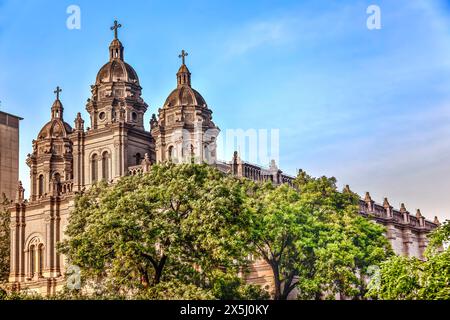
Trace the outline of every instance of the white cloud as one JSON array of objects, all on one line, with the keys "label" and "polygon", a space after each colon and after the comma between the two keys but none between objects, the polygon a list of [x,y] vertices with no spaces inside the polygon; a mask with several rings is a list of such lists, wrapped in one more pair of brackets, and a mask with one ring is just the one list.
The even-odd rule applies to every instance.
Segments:
[{"label": "white cloud", "polygon": [[231,56],[244,54],[259,47],[265,46],[280,45],[292,40],[292,36],[289,25],[293,22],[288,19],[279,19],[281,20],[269,21],[260,21],[251,23],[245,26],[241,30],[236,30],[226,43],[228,49],[227,54]]}]

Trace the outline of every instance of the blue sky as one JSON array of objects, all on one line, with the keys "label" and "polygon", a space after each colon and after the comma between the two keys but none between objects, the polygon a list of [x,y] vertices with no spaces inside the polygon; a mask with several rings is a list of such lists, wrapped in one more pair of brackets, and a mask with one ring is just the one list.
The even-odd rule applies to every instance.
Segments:
[{"label": "blue sky", "polygon": [[[108,46],[113,36],[109,28],[116,17],[123,26],[118,35],[125,47],[125,60],[135,68],[140,78],[144,98],[150,107],[147,113],[147,124],[152,113],[156,112],[175,85],[175,75],[180,63],[178,55],[182,48],[189,52],[187,63],[193,75],[193,86],[200,91],[214,112],[214,120],[221,129],[280,129],[280,165],[285,172],[293,174],[301,167],[314,175],[332,175],[338,179],[340,186],[347,184],[360,195],[368,190],[379,203],[386,196],[397,208],[402,201],[412,213],[419,207],[427,217],[450,218],[450,50],[450,6],[444,1],[433,0],[309,1],[52,1],[0,1],[0,90],[1,110],[25,117],[21,129],[21,178],[28,190],[29,171],[25,163],[26,154],[31,151],[31,141],[50,117],[50,107],[54,99],[53,91],[57,84],[64,89],[61,95],[65,110],[65,120],[71,124],[79,110],[87,120],[85,103],[98,70],[108,60]],[[366,8],[374,3],[381,8],[382,30],[368,30]],[[73,3],[81,8],[81,30],[66,29],[67,7]],[[229,149],[222,157],[227,160],[232,157]]]}]

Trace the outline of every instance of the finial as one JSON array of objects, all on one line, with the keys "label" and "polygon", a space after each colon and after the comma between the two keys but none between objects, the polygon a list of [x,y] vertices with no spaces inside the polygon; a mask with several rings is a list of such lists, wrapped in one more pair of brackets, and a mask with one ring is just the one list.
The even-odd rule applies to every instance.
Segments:
[{"label": "finial", "polygon": [[387,208],[390,207],[390,203],[388,201],[387,197],[384,198],[383,207]]},{"label": "finial", "polygon": [[372,199],[369,192],[366,192],[364,200],[367,202],[371,202],[372,200]]},{"label": "finial", "polygon": [[56,95],[56,100],[59,100],[59,95],[61,91],[62,93],[62,89],[58,86],[57,86],[55,91],[54,92]]},{"label": "finial", "polygon": [[275,159],[272,159],[270,163],[269,169],[275,171],[277,171],[279,169],[276,163]]},{"label": "finial", "polygon": [[20,181],[18,181],[18,184],[16,196],[16,203],[19,203],[23,201],[24,199],[24,194],[25,190],[22,185],[22,182]]},{"label": "finial", "polygon": [[416,214],[416,216],[419,220],[422,216],[420,209],[417,209]]},{"label": "finial", "polygon": [[181,55],[180,53],[179,58],[183,59],[182,60],[182,64],[185,65],[185,57],[189,55],[188,54],[184,49],[181,51]]},{"label": "finial", "polygon": [[113,26],[109,29],[114,30],[114,35],[115,39],[118,39],[118,29],[122,27],[122,25],[117,22],[119,21],[115,20],[114,22],[114,26]]},{"label": "finial", "polygon": [[150,124],[151,128],[155,128],[156,127],[158,122],[155,114],[152,114],[151,121],[150,119]]},{"label": "finial", "polygon": [[400,210],[400,212],[404,213],[404,212],[408,211],[407,210],[404,203],[401,203]]},{"label": "finial", "polygon": [[437,216],[435,216],[434,219],[434,224],[438,225],[439,226],[441,224]]},{"label": "finial", "polygon": [[81,113],[79,112],[78,111],[77,116],[75,120],[75,129],[78,130],[83,130],[84,128],[84,121],[81,116]]}]

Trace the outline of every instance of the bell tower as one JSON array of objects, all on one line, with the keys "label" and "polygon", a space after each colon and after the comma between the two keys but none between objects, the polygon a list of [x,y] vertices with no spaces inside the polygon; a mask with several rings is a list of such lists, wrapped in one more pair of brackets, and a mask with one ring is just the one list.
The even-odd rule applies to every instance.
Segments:
[{"label": "bell tower", "polygon": [[183,162],[206,162],[212,164],[216,162],[216,140],[220,130],[212,120],[212,113],[201,94],[191,87],[191,74],[184,60],[188,54],[184,49],[178,57],[182,59],[182,63],[176,75],[177,79],[177,87],[170,94],[166,100],[162,108],[158,109],[158,120],[154,114],[151,120],[151,132],[155,142],[155,146],[156,158],[158,162],[171,161],[178,163]]},{"label": "bell tower", "polygon": [[95,84],[91,86],[91,92],[92,96],[87,100],[86,110],[90,113],[91,129],[98,129],[106,127],[113,123],[118,122],[127,123],[144,131],[143,118],[148,106],[141,97],[141,88],[137,74],[133,68],[124,61],[124,48],[118,37],[118,29],[123,26],[114,20],[114,24],[111,28],[114,32],[114,38],[109,47],[109,60],[100,70],[97,75]]},{"label": "bell tower", "polygon": [[95,83],[91,88],[92,96],[88,99],[86,107],[90,118],[90,125],[84,129],[84,121],[79,114],[75,121],[75,132],[73,136],[74,146],[75,185],[77,190],[90,186],[99,181],[111,182],[136,169],[131,167],[140,165],[145,155],[149,153],[149,162],[154,159],[154,145],[150,132],[145,130],[143,118],[148,106],[141,96],[141,88],[137,73],[124,59],[124,48],[119,38],[118,31],[123,25],[114,20],[114,25],[110,28],[114,33],[114,37],[109,47],[109,60],[98,72]]},{"label": "bell tower", "polygon": [[51,120],[41,129],[36,140],[33,140],[33,152],[27,156],[27,163],[31,170],[31,201],[42,199],[51,196],[58,196],[66,192],[72,192],[73,166],[72,142],[69,137],[73,130],[70,125],[64,122],[63,113],[64,108],[60,100],[60,94],[62,91],[58,86],[54,92],[57,96],[51,108]]}]

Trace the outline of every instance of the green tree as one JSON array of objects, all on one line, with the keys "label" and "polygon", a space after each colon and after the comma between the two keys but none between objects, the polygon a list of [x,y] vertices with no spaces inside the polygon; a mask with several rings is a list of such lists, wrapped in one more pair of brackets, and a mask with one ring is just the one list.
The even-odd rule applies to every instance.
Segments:
[{"label": "green tree", "polygon": [[383,235],[384,228],[358,214],[358,196],[350,192],[338,192],[335,178],[313,178],[301,171],[295,182],[295,189],[285,185],[275,187],[271,184],[260,185],[249,182],[247,188],[250,195],[249,205],[253,213],[250,235],[250,240],[257,254],[269,264],[272,270],[275,289],[274,299],[287,299],[292,290],[297,289],[299,298],[310,299],[332,298],[337,294],[347,297],[363,298],[367,289],[365,279],[369,265],[378,264],[392,252],[386,239]]},{"label": "green tree", "polygon": [[430,234],[430,242],[425,254],[425,260],[420,260],[413,257],[412,258],[395,256],[381,264],[380,274],[377,282],[368,293],[368,296],[375,298],[387,300],[446,300],[450,299],[450,249],[444,249],[444,244],[450,242],[450,225],[448,221]]},{"label": "green tree", "polygon": [[7,281],[9,273],[10,246],[10,227],[9,229],[10,221],[10,215],[7,209],[7,205],[9,205],[9,202],[4,194],[0,196],[0,282]]},{"label": "green tree", "polygon": [[[248,225],[248,215],[244,205],[245,193],[238,179],[224,175],[208,165],[185,164],[179,165],[167,163],[153,166],[148,174],[126,177],[111,186],[101,184],[94,186],[77,198],[75,208],[70,217],[66,233],[68,239],[62,243],[60,250],[67,256],[69,263],[81,267],[84,284],[95,283],[100,292],[115,292],[126,294],[148,294],[152,297],[159,297],[155,290],[173,287],[172,283],[184,283],[194,297],[210,297],[217,286],[217,282],[237,274],[240,268],[245,268],[248,249],[244,231]],[[179,291],[168,290],[178,296]],[[191,290],[193,285],[202,290]],[[216,291],[213,295],[220,298],[220,294]]]}]

